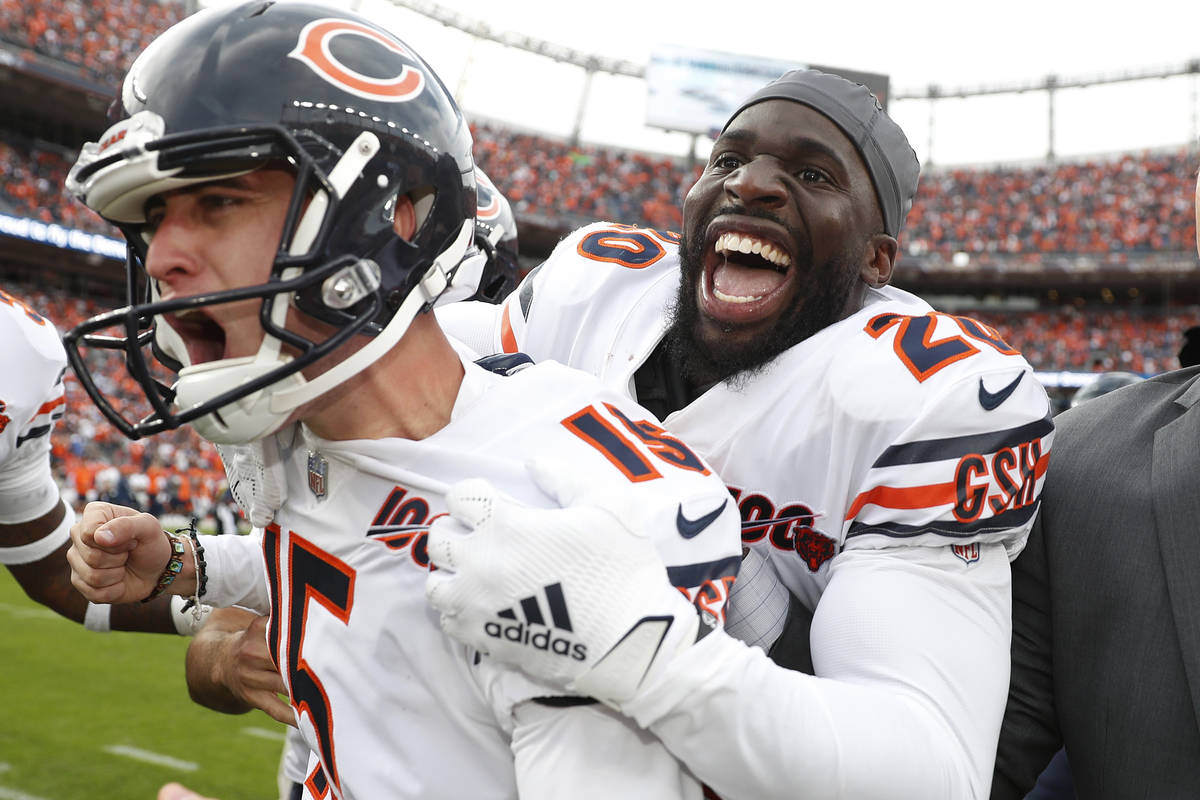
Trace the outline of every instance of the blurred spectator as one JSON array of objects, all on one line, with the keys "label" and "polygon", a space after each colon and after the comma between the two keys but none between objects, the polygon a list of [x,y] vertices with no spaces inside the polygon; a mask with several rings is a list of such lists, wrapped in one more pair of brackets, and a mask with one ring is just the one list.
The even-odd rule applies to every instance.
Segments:
[{"label": "blurred spectator", "polygon": [[1053,371],[1125,371],[1150,375],[1173,369],[1185,328],[1200,325],[1200,308],[1189,307],[1164,314],[1161,310],[1108,308],[1096,310],[1066,307],[1049,310],[1007,312],[985,310],[961,312],[998,328],[1005,340],[1022,352],[1036,370]]},{"label": "blurred spectator", "polygon": [[0,212],[48,223],[55,223],[92,233],[100,233],[116,238],[121,235],[114,228],[85,206],[64,192],[63,185],[76,154],[53,149],[48,145],[39,146],[25,141],[15,135],[0,133],[0,172],[5,178],[0,184]]},{"label": "blurred spectator", "polygon": [[1195,239],[1193,158],[1182,148],[1172,154],[1126,154],[1116,158],[1027,167],[965,168],[923,173],[920,188],[907,222],[901,247],[909,254],[939,253],[950,257],[954,252],[1027,254],[1171,251],[1190,253]]},{"label": "blurred spectator", "polygon": [[135,56],[145,48],[155,36],[184,16],[184,3],[180,0],[0,0],[0,40],[76,66],[82,76],[115,91]]}]

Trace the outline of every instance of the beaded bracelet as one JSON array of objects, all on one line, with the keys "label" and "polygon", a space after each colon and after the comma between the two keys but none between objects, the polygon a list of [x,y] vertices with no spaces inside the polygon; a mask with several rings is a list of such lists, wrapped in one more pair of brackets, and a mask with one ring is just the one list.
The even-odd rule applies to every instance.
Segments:
[{"label": "beaded bracelet", "polygon": [[147,597],[142,600],[143,603],[148,602],[161,594],[178,576],[182,569],[185,546],[183,538],[164,530],[163,534],[167,537],[171,547],[171,555],[155,586]]}]

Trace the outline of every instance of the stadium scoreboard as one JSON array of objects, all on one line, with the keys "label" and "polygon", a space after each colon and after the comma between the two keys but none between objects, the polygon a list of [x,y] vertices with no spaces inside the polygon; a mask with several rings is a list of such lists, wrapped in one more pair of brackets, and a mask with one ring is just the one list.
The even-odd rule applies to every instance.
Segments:
[{"label": "stadium scoreboard", "polygon": [[716,135],[740,102],[762,86],[791,69],[810,68],[839,75],[867,86],[887,109],[889,79],[888,75],[818,65],[671,45],[659,45],[653,51],[645,71],[647,90],[646,126],[697,134]]}]

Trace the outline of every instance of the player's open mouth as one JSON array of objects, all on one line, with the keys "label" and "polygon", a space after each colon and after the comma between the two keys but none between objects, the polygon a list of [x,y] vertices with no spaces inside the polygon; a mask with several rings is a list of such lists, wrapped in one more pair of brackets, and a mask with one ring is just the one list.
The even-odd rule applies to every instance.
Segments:
[{"label": "player's open mouth", "polygon": [[710,230],[704,261],[705,270],[701,302],[712,316],[730,321],[747,321],[767,313],[776,298],[791,281],[793,259],[787,248],[773,232],[752,229],[758,225],[739,224],[735,230],[722,225],[722,230]]},{"label": "player's open mouth", "polygon": [[182,339],[186,347],[190,364],[195,365],[210,362],[224,358],[226,353],[226,333],[222,326],[201,309],[190,309],[166,316],[168,322]]}]

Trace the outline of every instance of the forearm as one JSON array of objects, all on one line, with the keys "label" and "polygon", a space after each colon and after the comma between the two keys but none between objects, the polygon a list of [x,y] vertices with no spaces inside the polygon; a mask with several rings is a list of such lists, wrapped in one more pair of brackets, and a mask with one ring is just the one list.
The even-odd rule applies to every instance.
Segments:
[{"label": "forearm", "polygon": [[189,645],[186,656],[185,667],[189,695],[194,702],[213,710],[230,714],[241,714],[252,710],[254,706],[237,696],[231,689],[225,676],[226,666],[235,660],[232,651],[237,648],[240,634],[257,615],[239,608],[221,608],[213,611],[206,623],[196,634]]},{"label": "forearm", "polygon": [[[214,536],[202,535],[197,538],[203,548],[204,568],[206,583],[203,601],[212,606],[222,608],[236,605],[266,614],[270,610],[260,541],[256,537],[237,535]],[[180,573],[167,588],[168,593],[189,597],[199,590],[195,548],[188,546],[185,550]]]},{"label": "forearm", "polygon": [[64,544],[45,558],[29,564],[9,566],[10,571],[30,599],[77,623],[84,623],[90,612],[91,629],[101,631],[113,630],[139,632],[176,634],[183,632],[178,627],[169,596],[163,596],[146,603],[134,603],[115,605],[90,605],[72,584],[66,554],[69,544]]},{"label": "forearm", "polygon": [[951,755],[943,759],[948,732],[919,700],[876,688],[823,679],[777,668],[760,650],[714,632],[671,666],[670,675],[683,676],[676,686],[636,712],[636,717],[703,781],[725,799],[753,798],[757,800],[838,798],[910,800],[914,797],[961,800],[972,796]]},{"label": "forearm", "polygon": [[519,793],[522,800],[557,800],[566,797],[576,800],[603,800],[634,797],[661,800],[699,800],[702,792],[698,781],[650,734],[641,730],[615,712],[599,704],[553,709],[528,700],[514,709],[512,745]]},{"label": "forearm", "polygon": [[987,796],[1008,676],[1008,565],[1001,546],[994,544],[972,568],[956,571],[953,563],[930,563],[897,554],[844,554],[818,606],[812,633],[816,677],[782,670],[757,651],[717,631],[670,663],[624,710],[657,735],[672,752],[724,798],[942,798],[960,800]]}]

